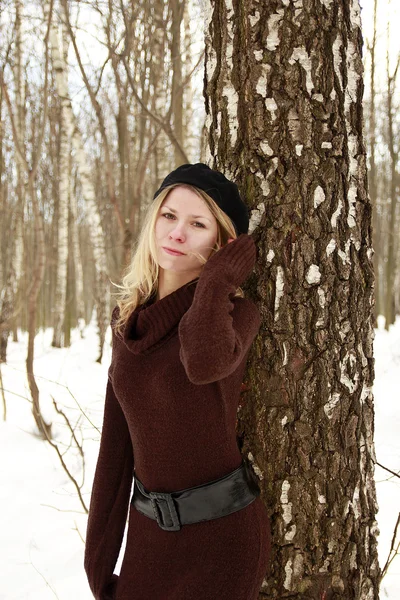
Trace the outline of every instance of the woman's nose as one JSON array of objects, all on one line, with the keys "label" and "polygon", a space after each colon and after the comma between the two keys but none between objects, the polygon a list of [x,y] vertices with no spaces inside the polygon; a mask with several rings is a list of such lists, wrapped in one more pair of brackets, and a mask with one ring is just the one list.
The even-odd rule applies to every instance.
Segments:
[{"label": "woman's nose", "polygon": [[184,239],[186,235],[185,230],[185,225],[182,223],[176,223],[174,227],[170,230],[170,236],[174,238],[180,239]]}]

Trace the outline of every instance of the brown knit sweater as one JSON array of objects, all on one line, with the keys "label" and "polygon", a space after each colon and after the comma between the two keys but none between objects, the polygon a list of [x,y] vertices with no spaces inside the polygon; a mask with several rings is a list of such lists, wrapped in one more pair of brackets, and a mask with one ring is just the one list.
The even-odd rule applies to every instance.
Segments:
[{"label": "brown knit sweater", "polygon": [[[113,327],[119,308],[114,308],[112,316],[112,357],[106,391],[103,423],[99,453],[93,484],[87,529],[84,565],[92,592],[97,600],[134,597],[159,598],[154,588],[144,589],[151,583],[130,583],[133,568],[146,570],[148,563],[140,564],[140,554],[129,567],[123,565],[119,579],[113,572],[120,549],[128,514],[132,483],[135,472],[147,490],[171,492],[210,481],[229,473],[240,465],[241,456],[237,443],[235,425],[241,386],[249,349],[259,329],[261,320],[258,308],[250,299],[233,296],[236,290],[252,272],[256,256],[254,240],[247,233],[242,235],[215,253],[203,267],[198,282],[186,284],[161,299],[141,305],[131,313],[122,337],[117,336]],[[160,530],[157,523],[140,514],[143,525],[156,535],[163,534],[163,540],[172,540],[171,533]],[[124,563],[139,550],[128,538]],[[174,575],[170,567],[163,573],[157,575],[171,582]],[[179,533],[192,536],[196,526],[186,526]],[[182,555],[181,571],[186,560]]]}]

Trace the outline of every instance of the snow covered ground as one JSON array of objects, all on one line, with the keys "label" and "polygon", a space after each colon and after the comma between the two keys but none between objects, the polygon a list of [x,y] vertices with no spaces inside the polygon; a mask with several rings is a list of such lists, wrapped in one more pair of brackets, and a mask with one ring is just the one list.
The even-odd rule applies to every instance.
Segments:
[{"label": "snow covered ground", "polygon": [[[83,568],[83,560],[86,517],[73,486],[62,468],[56,450],[36,437],[25,371],[27,335],[20,332],[20,342],[9,342],[8,365],[0,365],[7,404],[7,421],[0,423],[0,475],[2,483],[0,490],[0,526],[1,530],[0,561],[2,568],[0,600],[93,600]],[[75,474],[78,484],[82,484],[81,456],[74,446],[69,447],[70,435],[64,419],[55,413],[52,397],[66,412],[73,425],[80,418],[77,428],[79,442],[83,444],[85,455],[85,482],[83,498],[88,507],[90,496],[90,488],[98,452],[99,435],[81,411],[100,429],[102,424],[102,413],[108,368],[111,357],[111,331],[109,327],[102,366],[96,362],[98,347],[94,320],[86,329],[83,340],[78,331],[73,330],[71,348],[57,349],[51,347],[52,329],[38,333],[35,343],[35,372],[40,390],[40,399],[45,419],[53,424],[54,435],[69,469]],[[375,436],[377,461],[397,472],[400,468],[400,411],[399,400],[400,378],[400,318],[390,331],[376,330],[375,344]],[[379,552],[381,567],[386,561],[400,504],[400,480],[377,466],[376,475],[379,510]],[[396,557],[382,585],[380,600],[400,598],[400,557]],[[119,572],[125,541],[115,571]]]}]

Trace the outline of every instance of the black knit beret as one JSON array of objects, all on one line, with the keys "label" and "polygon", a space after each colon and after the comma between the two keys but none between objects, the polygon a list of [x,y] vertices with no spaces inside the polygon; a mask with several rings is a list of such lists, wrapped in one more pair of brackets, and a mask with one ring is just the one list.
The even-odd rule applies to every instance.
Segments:
[{"label": "black knit beret", "polygon": [[200,162],[195,164],[183,164],[166,176],[159,188],[154,195],[153,200],[157,197],[164,188],[172,184],[179,183],[186,183],[192,185],[205,191],[230,218],[235,226],[237,235],[248,232],[249,220],[249,215],[247,207],[240,196],[238,186],[233,182],[227,179],[221,172],[212,169],[205,164]]}]

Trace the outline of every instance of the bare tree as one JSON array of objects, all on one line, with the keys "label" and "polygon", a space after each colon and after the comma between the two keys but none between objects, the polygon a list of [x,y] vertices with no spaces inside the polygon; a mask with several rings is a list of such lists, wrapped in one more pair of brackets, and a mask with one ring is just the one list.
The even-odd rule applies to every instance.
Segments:
[{"label": "bare tree", "polygon": [[[95,264],[95,288],[93,292],[97,313],[97,319],[99,330],[99,355],[96,361],[101,362],[106,329],[109,321],[110,305],[107,265],[104,238],[98,206],[95,200],[95,193],[92,181],[91,174],[82,140],[82,136],[74,114],[68,92],[67,71],[63,52],[60,48],[63,40],[59,40],[57,23],[53,21],[50,32],[50,39],[53,68],[56,74],[57,92],[62,102],[62,110],[64,127],[71,137],[73,146],[75,150],[75,159],[78,165],[87,214],[90,235]],[[49,3],[44,4],[45,15],[48,15]]]},{"label": "bare tree", "polygon": [[[389,210],[386,221],[387,225],[387,259],[385,267],[386,292],[385,297],[385,328],[389,331],[389,326],[394,323],[394,299],[395,293],[393,284],[396,267],[395,260],[396,255],[395,234],[397,230],[396,223],[396,209],[398,201],[397,193],[398,183],[397,167],[399,154],[399,148],[394,139],[394,126],[393,101],[395,90],[397,75],[400,62],[400,55],[399,55],[393,74],[390,76],[389,41],[386,56],[387,98],[387,123],[388,131],[387,135],[390,165],[390,172],[389,195],[390,201]],[[388,22],[388,34],[387,39],[390,39]]]},{"label": "bare tree", "polygon": [[376,145],[376,89],[375,82],[377,35],[377,14],[378,0],[374,0],[373,19],[373,34],[371,43],[366,42],[370,55],[371,64],[370,67],[370,93],[369,138],[370,142],[369,146],[370,162],[370,166],[368,179],[369,183],[369,194],[373,211],[373,224],[374,272],[376,273],[375,286],[375,294],[376,302],[374,319],[376,324],[376,316],[383,313],[379,272],[379,261],[381,240],[380,237],[380,222],[377,209],[378,196],[377,191]]},{"label": "bare tree", "polygon": [[[35,262],[31,279],[32,283],[28,292],[27,304],[28,316],[28,350],[26,362],[27,374],[33,405],[32,411],[37,427],[43,438],[51,437],[51,424],[46,423],[41,412],[39,397],[39,391],[33,371],[34,349],[34,343],[36,331],[36,322],[37,300],[40,288],[42,284],[45,267],[45,248],[43,215],[39,206],[36,187],[36,179],[47,120],[48,96],[48,67],[49,61],[48,42],[53,5],[52,0],[49,5],[47,25],[44,41],[44,73],[43,96],[42,104],[43,108],[42,117],[38,124],[33,116],[31,120],[33,150],[32,151],[32,163],[28,160],[24,146],[21,142],[7,86],[2,72],[1,84],[12,126],[14,144],[27,173],[27,186],[33,210],[36,247]],[[22,7],[18,6],[17,11]]]}]

